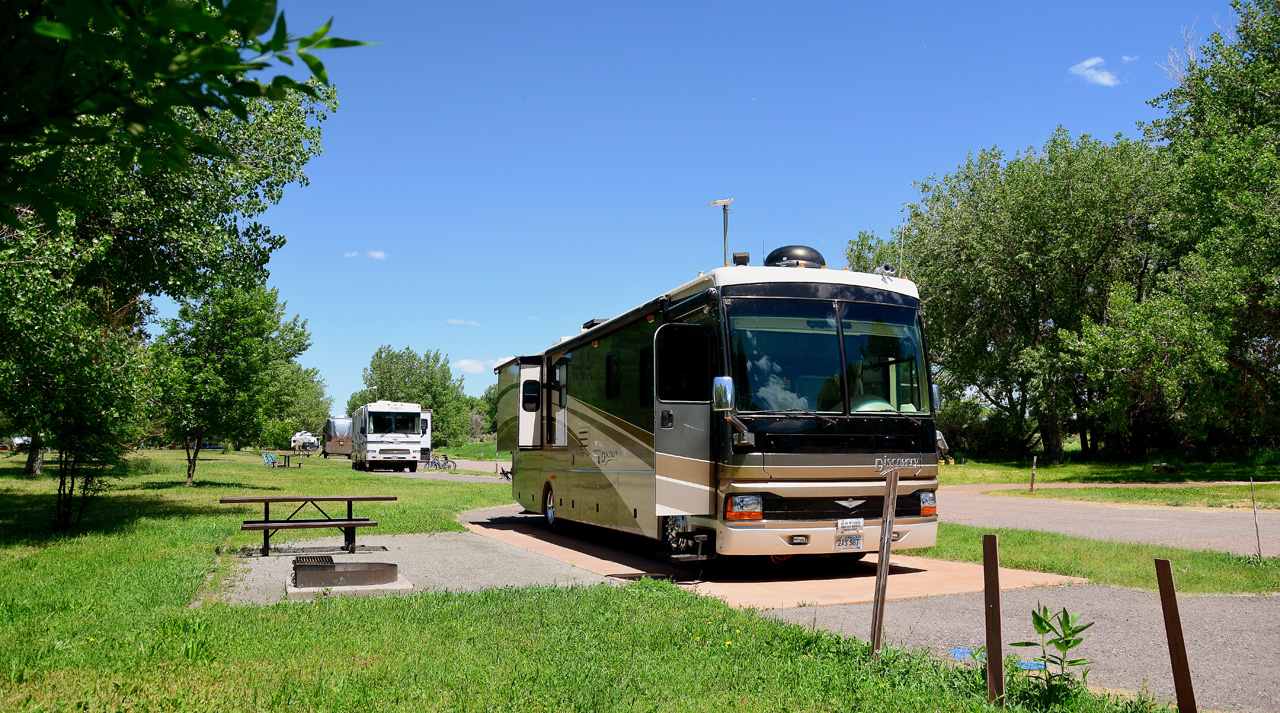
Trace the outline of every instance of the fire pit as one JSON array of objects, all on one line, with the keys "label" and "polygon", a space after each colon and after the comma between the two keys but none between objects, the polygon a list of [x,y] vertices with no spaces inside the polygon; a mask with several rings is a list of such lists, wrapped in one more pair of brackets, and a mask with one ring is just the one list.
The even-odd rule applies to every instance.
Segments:
[{"label": "fire pit", "polygon": [[391,563],[365,562],[351,562],[335,563],[331,556],[299,556],[294,559],[292,585],[298,588],[325,588],[390,584],[398,581],[398,565]]}]

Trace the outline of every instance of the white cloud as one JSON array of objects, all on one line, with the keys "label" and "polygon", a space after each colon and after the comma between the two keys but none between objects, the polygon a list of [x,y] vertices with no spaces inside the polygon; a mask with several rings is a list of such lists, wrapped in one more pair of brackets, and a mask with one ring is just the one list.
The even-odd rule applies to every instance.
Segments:
[{"label": "white cloud", "polygon": [[1104,86],[1117,86],[1120,82],[1119,78],[1113,73],[1102,68],[1106,61],[1101,57],[1093,57],[1069,68],[1070,72],[1084,78],[1087,82]]},{"label": "white cloud", "polygon": [[350,258],[358,256],[358,251],[344,251],[344,258]]},{"label": "white cloud", "polygon": [[444,320],[449,324],[460,325],[481,326],[481,324],[474,320],[468,320],[452,318]]},{"label": "white cloud", "polygon": [[379,260],[386,260],[386,255],[384,251],[369,251],[367,254],[368,257]]},{"label": "white cloud", "polygon": [[452,363],[453,368],[466,373],[479,374],[492,370],[502,360],[494,359],[485,359],[481,360],[471,359],[461,359]]},{"label": "white cloud", "polygon": [[541,318],[538,316],[531,316],[527,318],[530,320],[537,320]]},{"label": "white cloud", "polygon": [[1123,63],[1128,63],[1139,59],[1139,56],[1133,56],[1126,55],[1122,56]]}]

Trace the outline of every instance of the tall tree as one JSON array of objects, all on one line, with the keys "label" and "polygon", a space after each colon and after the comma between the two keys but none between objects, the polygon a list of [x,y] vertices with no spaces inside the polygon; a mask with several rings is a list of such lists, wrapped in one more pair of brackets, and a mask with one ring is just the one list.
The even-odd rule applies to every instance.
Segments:
[{"label": "tall tree", "polygon": [[295,316],[292,320],[284,321],[284,306],[278,302],[277,290],[258,286],[247,289],[223,284],[197,301],[181,302],[177,319],[165,320],[166,332],[154,348],[163,406],[163,420],[170,435],[184,444],[188,459],[187,486],[193,485],[199,453],[207,439],[244,440],[261,434],[271,396],[273,365],[290,361],[311,345],[304,321]]},{"label": "tall tree", "polygon": [[273,363],[268,378],[269,388],[263,430],[256,440],[262,445],[279,449],[288,448],[291,436],[301,430],[319,434],[332,408],[332,399],[325,394],[325,385],[317,369],[303,367],[295,361],[278,361]]},{"label": "tall tree", "polygon": [[[1213,33],[1195,56],[1173,67],[1179,85],[1151,102],[1169,113],[1150,127],[1154,137],[1166,142],[1178,173],[1175,231],[1182,242],[1193,248],[1160,290],[1165,297],[1158,320],[1136,305],[1129,322],[1135,342],[1152,341],[1178,345],[1173,357],[1179,364],[1198,363],[1203,369],[1196,388],[1177,390],[1162,399],[1167,408],[1176,409],[1182,430],[1211,443],[1273,445],[1280,443],[1280,92],[1280,3],[1275,0],[1237,0],[1231,4],[1239,17],[1233,33]],[[1184,338],[1187,325],[1194,325],[1192,338]]]},{"label": "tall tree", "polygon": [[[175,109],[188,108],[203,114],[223,110],[245,119],[247,98],[281,99],[291,90],[314,94],[316,90],[281,74],[265,83],[252,77],[277,61],[292,65],[292,56],[303,60],[321,82],[328,83],[323,65],[312,51],[362,43],[327,37],[329,24],[304,37],[289,36],[283,13],[276,16],[276,0],[201,0],[179,3],[166,0],[14,0],[0,11],[0,184],[0,205],[32,207],[50,230],[58,230],[57,210],[80,202],[76,193],[62,185],[61,173],[72,166],[71,148],[87,146],[113,146],[123,151],[122,161],[150,174],[159,167],[182,169],[192,156],[236,158],[216,137],[194,131]],[[18,228],[21,214],[0,208],[0,221]]]},{"label": "tall tree", "polygon": [[397,351],[388,344],[379,348],[371,358],[370,365],[363,370],[365,389],[352,395],[348,402],[349,413],[362,404],[377,400],[388,400],[418,403],[425,409],[433,409],[433,441],[443,445],[465,443],[470,430],[470,404],[463,390],[462,379],[453,377],[449,364],[449,359],[438,351],[427,350],[419,354],[409,347]]},{"label": "tall tree", "polygon": [[1084,135],[1074,139],[1060,127],[1039,150],[1033,147],[1009,159],[997,148],[979,152],[940,180],[929,179],[919,184],[923,200],[907,207],[908,221],[898,236],[910,257],[904,273],[920,283],[933,356],[945,379],[976,390],[1011,423],[1018,441],[1008,445],[1025,450],[1038,432],[1050,457],[1061,460],[1064,430],[1074,415],[1087,407],[1087,379],[1074,354],[1083,326],[1103,320],[1114,283],[1129,284],[1143,294],[1170,261],[1157,234],[1164,224],[1169,173],[1159,152],[1146,144],[1119,138],[1111,145]]}]

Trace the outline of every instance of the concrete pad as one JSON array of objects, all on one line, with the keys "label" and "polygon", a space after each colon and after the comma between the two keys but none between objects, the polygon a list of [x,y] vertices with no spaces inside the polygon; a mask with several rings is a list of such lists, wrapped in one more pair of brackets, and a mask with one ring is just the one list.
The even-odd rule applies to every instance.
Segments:
[{"label": "concrete pad", "polygon": [[[797,558],[781,563],[771,563],[768,557],[722,560],[699,572],[678,566],[652,555],[658,545],[652,541],[599,528],[575,525],[569,533],[548,532],[538,515],[522,515],[517,505],[464,513],[464,525],[474,533],[610,578],[627,580],[645,576],[672,579],[683,588],[720,599],[735,607],[784,608],[806,605],[856,604],[873,601],[876,565],[876,554],[858,563],[836,558]],[[890,558],[887,598],[895,600],[983,591],[982,566],[894,554]],[[1086,583],[1085,579],[1001,568],[1001,588],[1007,590]]]},{"label": "concrete pad", "polygon": [[313,587],[303,588],[286,585],[286,595],[288,599],[296,601],[312,600],[318,597],[351,597],[392,596],[411,593],[414,587],[403,575],[399,575],[397,581],[385,584],[350,586],[324,587]]}]

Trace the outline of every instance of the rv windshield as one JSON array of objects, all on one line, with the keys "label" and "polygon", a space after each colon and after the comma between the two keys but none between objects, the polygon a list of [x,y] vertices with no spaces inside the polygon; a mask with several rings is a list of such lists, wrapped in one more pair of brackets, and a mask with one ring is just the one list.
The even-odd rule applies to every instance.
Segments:
[{"label": "rv windshield", "polygon": [[[846,395],[853,413],[889,411],[911,414],[929,411],[922,349],[914,309],[891,306],[802,300],[748,299],[729,300],[726,305],[729,320],[732,369],[739,412],[809,411],[819,413],[844,413]],[[841,340],[846,364],[841,367]]]},{"label": "rv windshield", "polygon": [[414,413],[369,412],[369,433],[385,434],[392,433],[411,435],[418,435],[420,414]]}]

